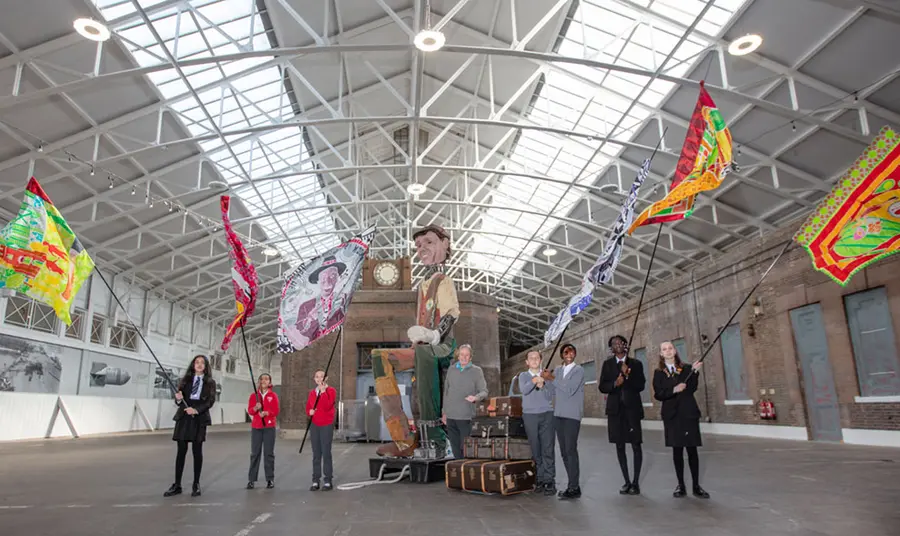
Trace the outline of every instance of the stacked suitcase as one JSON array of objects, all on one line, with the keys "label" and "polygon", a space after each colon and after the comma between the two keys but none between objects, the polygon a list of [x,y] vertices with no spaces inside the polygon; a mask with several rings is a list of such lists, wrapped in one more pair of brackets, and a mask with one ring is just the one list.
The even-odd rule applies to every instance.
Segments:
[{"label": "stacked suitcase", "polygon": [[531,451],[525,432],[520,397],[496,397],[481,402],[476,408],[476,416],[472,421],[471,436],[464,439],[464,458],[446,462],[446,482],[448,488],[479,493],[509,495],[534,490],[536,473]]}]

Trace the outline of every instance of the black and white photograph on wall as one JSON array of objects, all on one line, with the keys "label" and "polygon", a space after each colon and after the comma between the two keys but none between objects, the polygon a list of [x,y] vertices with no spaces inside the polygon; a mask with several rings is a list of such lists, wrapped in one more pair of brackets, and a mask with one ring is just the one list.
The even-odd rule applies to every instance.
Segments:
[{"label": "black and white photograph on wall", "polygon": [[126,384],[131,380],[131,376],[130,372],[122,368],[111,367],[105,363],[101,362],[92,362],[89,377],[91,387],[104,387],[108,385],[117,386],[121,386]]},{"label": "black and white photograph on wall", "polygon": [[[63,353],[69,349],[56,345],[35,341],[31,341],[16,337],[0,335],[0,392],[14,392],[60,394],[63,372]],[[75,364],[77,375],[77,360]]]},{"label": "black and white photograph on wall", "polygon": [[162,369],[156,366],[153,387],[153,398],[158,399],[174,399],[174,393],[170,385],[169,381],[176,386],[180,380],[180,374],[175,368],[169,367]]}]

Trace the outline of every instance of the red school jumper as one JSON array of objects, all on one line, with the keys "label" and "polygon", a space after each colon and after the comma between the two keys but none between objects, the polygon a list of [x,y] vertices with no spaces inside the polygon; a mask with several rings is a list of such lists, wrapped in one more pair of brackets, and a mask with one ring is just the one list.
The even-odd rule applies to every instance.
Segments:
[{"label": "red school jumper", "polygon": [[261,394],[262,402],[262,411],[267,411],[268,415],[263,419],[257,412],[255,406],[258,401],[256,393],[250,395],[248,402],[248,412],[252,417],[252,428],[257,429],[276,427],[276,421],[279,411],[279,401],[275,392],[270,389]]},{"label": "red school jumper", "polygon": [[311,390],[308,397],[306,405],[306,415],[308,416],[310,411],[315,408],[316,412],[312,417],[312,424],[319,426],[324,426],[333,425],[335,418],[335,403],[337,392],[333,387],[329,386],[319,397],[319,401],[316,406],[317,393],[316,389]]}]

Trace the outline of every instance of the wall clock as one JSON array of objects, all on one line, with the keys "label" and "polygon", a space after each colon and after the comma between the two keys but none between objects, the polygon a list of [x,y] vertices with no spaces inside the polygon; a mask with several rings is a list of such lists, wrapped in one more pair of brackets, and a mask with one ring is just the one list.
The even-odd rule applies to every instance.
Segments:
[{"label": "wall clock", "polygon": [[400,280],[400,271],[395,262],[383,261],[377,264],[374,268],[373,273],[375,281],[379,286],[386,287],[392,287]]}]

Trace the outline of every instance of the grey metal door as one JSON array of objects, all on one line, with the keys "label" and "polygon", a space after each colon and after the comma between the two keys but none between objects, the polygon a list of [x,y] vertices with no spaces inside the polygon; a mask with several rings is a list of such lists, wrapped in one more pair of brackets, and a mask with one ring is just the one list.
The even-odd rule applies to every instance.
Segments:
[{"label": "grey metal door", "polygon": [[861,396],[887,396],[900,395],[900,374],[898,374],[898,359],[892,322],[885,288],[881,287],[849,295],[844,297],[859,382]]},{"label": "grey metal door", "polygon": [[800,363],[811,434],[813,440],[838,441],[842,439],[839,404],[829,358],[829,352],[820,304],[817,303],[791,310],[790,315],[795,345]]},{"label": "grey metal door", "polygon": [[741,329],[739,324],[731,324],[723,332],[720,340],[725,372],[726,399],[731,400],[748,400],[750,397],[748,393],[747,384],[743,360],[743,352],[741,336]]}]

